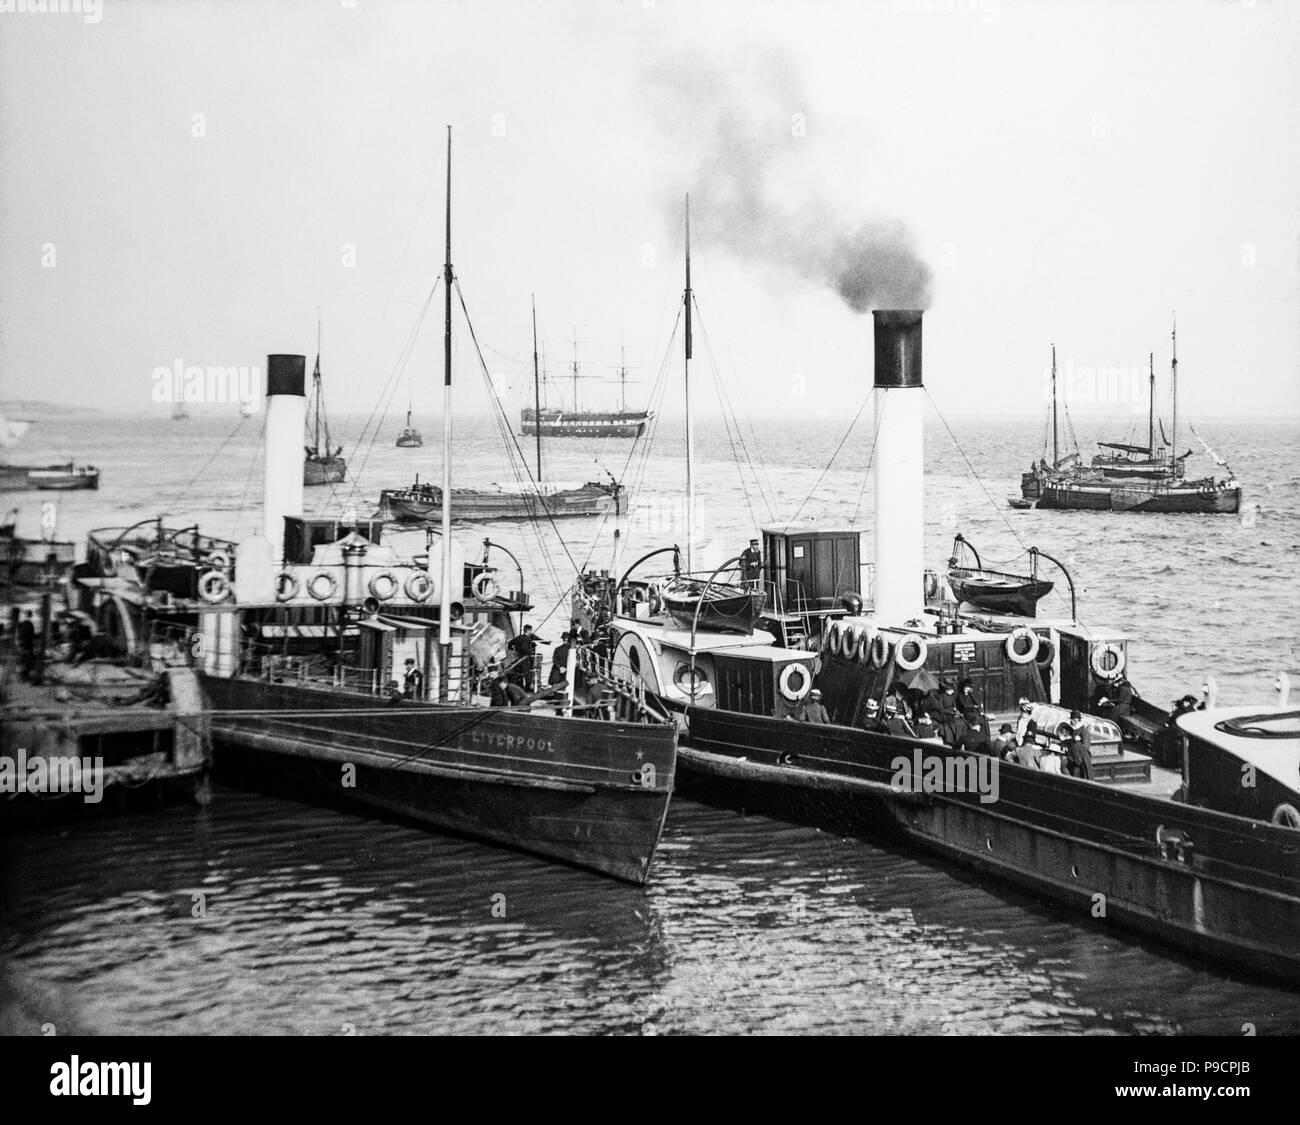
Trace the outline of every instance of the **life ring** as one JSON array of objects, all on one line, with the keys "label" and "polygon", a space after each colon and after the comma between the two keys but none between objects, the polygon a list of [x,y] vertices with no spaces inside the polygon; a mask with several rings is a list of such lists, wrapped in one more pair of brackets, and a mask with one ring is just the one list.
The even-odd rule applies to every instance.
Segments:
[{"label": "life ring", "polygon": [[[1125,666],[1125,658],[1123,650],[1117,645],[1112,643],[1105,643],[1094,650],[1091,660],[1091,667],[1096,676],[1103,679],[1108,679],[1122,673]],[[1115,662],[1113,667],[1107,668],[1104,664],[1104,659],[1107,655],[1111,656]]]},{"label": "life ring", "polygon": [[857,660],[860,664],[866,665],[870,663],[871,654],[877,634],[873,634],[865,628],[861,631],[860,639],[856,654]]},{"label": "life ring", "polygon": [[626,596],[633,602],[644,602],[648,600],[648,595],[646,589],[642,587],[636,586],[629,589]]},{"label": "life ring", "polygon": [[839,622],[832,622],[824,635],[825,639],[824,650],[830,654],[840,655],[843,629]]},{"label": "life ring", "polygon": [[889,658],[889,642],[883,634],[877,633],[872,639],[870,645],[870,662],[872,666],[878,669],[885,666]]},{"label": "life ring", "polygon": [[862,637],[858,629],[851,625],[845,625],[841,631],[839,655],[846,661],[855,661]]},{"label": "life ring", "polygon": [[472,590],[475,596],[481,600],[490,600],[496,598],[499,592],[499,586],[494,576],[487,573],[479,575],[472,584]]},{"label": "life ring", "polygon": [[201,599],[209,603],[217,603],[225,601],[231,592],[231,585],[225,574],[218,570],[210,570],[201,576],[198,583],[198,592]]},{"label": "life ring", "polygon": [[1050,638],[1040,636],[1036,659],[1037,666],[1041,669],[1048,669],[1055,660],[1056,652],[1056,646]]},{"label": "life ring", "polygon": [[[811,690],[813,678],[808,668],[799,663],[789,663],[781,672],[778,685],[782,696],[789,702],[793,703],[803,699]],[[797,686],[793,686],[791,681],[797,677],[799,682]]]},{"label": "life ring", "polygon": [[[896,666],[900,669],[906,671],[916,670],[924,665],[928,656],[928,644],[924,638],[916,634],[909,634],[900,640],[895,648],[894,659]],[[904,650],[910,645],[916,647],[916,655],[911,658],[904,657]]]},{"label": "life ring", "polygon": [[695,700],[701,696],[713,692],[707,677],[698,667],[692,669],[690,665],[684,662],[678,664],[675,670],[673,680],[674,686],[691,700]]},{"label": "life ring", "polygon": [[205,564],[213,568],[220,569],[228,569],[231,564],[231,559],[224,551],[216,550],[209,553],[204,559]]},{"label": "life ring", "polygon": [[[1039,636],[1026,626],[1021,626],[1012,631],[1005,644],[1005,651],[1012,663],[1024,665],[1033,662],[1039,651]],[[1022,652],[1018,647],[1018,642],[1028,639],[1030,647]]]},{"label": "life ring", "polygon": [[300,589],[299,579],[291,572],[286,571],[280,573],[276,579],[275,595],[277,602],[286,602],[298,596]]},{"label": "life ring", "polygon": [[371,594],[381,601],[389,601],[398,593],[400,586],[396,578],[389,572],[385,571],[374,575],[368,583],[368,588]]},{"label": "life ring", "polygon": [[337,590],[338,584],[337,579],[331,574],[327,572],[319,572],[310,579],[307,584],[307,591],[313,598],[319,601],[326,601],[332,598]]},{"label": "life ring", "polygon": [[1273,811],[1271,822],[1277,826],[1292,829],[1300,829],[1300,810],[1288,803],[1282,803]]},{"label": "life ring", "polygon": [[405,584],[405,592],[410,599],[417,602],[424,602],[431,596],[434,586],[433,582],[427,573],[417,571],[408,578]]}]

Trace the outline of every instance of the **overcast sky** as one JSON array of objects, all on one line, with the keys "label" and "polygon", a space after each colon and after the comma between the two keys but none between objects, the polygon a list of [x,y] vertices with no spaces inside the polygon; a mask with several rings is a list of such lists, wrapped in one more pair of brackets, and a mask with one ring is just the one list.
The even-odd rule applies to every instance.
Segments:
[{"label": "overcast sky", "polygon": [[[1275,2],[1110,3],[992,0],[848,2],[400,3],[389,0],[104,0],[98,12],[0,11],[0,375],[0,398],[57,398],[112,409],[149,410],[156,366],[262,364],[268,351],[315,352],[315,308],[323,309],[324,367],[334,405],[367,411],[381,394],[441,266],[446,124],[454,126],[454,263],[488,360],[516,410],[531,387],[530,293],[552,373],[571,360],[575,328],[586,374],[611,377],[623,338],[636,376],[652,381],[662,362],[682,288],[682,196],[693,193],[693,281],[717,365],[754,414],[841,415],[860,401],[871,376],[870,320],[836,290],[863,304],[927,302],[925,379],[941,408],[954,414],[1039,412],[1051,343],[1078,399],[1088,399],[1087,369],[1168,370],[1170,316],[1177,309],[1182,400],[1194,416],[1300,414],[1300,4]],[[441,297],[408,364],[417,409],[435,409],[441,394]],[[486,401],[459,323],[458,396],[471,409]],[[616,389],[591,381],[582,392],[593,405]]]}]

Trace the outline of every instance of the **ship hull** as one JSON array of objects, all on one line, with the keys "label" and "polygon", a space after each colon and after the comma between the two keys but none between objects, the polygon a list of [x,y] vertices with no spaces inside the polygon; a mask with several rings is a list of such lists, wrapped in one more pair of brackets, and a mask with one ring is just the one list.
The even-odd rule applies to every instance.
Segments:
[{"label": "ship hull", "polygon": [[[542,423],[540,427],[540,437],[587,438],[633,438],[641,436],[645,431],[647,423],[643,421],[613,423],[609,424],[576,422],[558,423]],[[539,436],[539,426],[532,422],[523,422],[522,427],[522,435],[532,437]]]},{"label": "ship hull", "polygon": [[639,885],[647,880],[673,788],[676,753],[673,727],[562,718],[543,713],[484,709],[476,711],[436,704],[379,705],[372,698],[294,686],[203,677],[203,685],[213,709],[211,727],[218,778],[270,792],[312,795],[319,799],[372,810],[567,863]]},{"label": "ship hull", "polygon": [[341,483],[346,477],[346,461],[342,458],[333,458],[326,460],[311,458],[304,461],[303,476],[303,483],[307,486],[314,486]]},{"label": "ship hull", "polygon": [[1240,505],[1240,489],[1223,489],[1151,490],[1134,487],[1089,488],[1085,486],[1062,488],[1048,484],[1044,486],[1037,505],[1040,509],[1059,510],[1088,510],[1121,512],[1230,514],[1238,512]]},{"label": "ship hull", "polygon": [[[455,490],[452,508],[453,522],[484,522],[500,520],[521,520],[592,517],[618,512],[627,493],[620,487],[617,495],[605,487],[592,487],[546,494],[496,493],[473,490]],[[399,522],[415,523],[439,520],[442,514],[441,498],[415,489],[383,490],[380,503],[382,518]]]},{"label": "ship hull", "polygon": [[945,747],[840,727],[792,728],[790,722],[729,712],[700,710],[690,716],[690,740],[679,753],[681,792],[720,804],[765,809],[785,818],[894,838],[1065,905],[1083,919],[1100,918],[1184,951],[1294,986],[1300,975],[1300,870],[1293,830],[999,762],[997,800],[982,804],[978,793],[913,793],[894,786],[899,759],[910,759],[917,748],[927,755],[961,756]]},{"label": "ship hull", "polygon": [[65,465],[35,466],[20,466],[12,465],[0,466],[0,490],[27,490],[56,491],[98,490],[100,470],[88,467],[79,469],[70,463]]},{"label": "ship hull", "polygon": [[1038,601],[1053,589],[1053,582],[1036,579],[961,568],[949,571],[949,583],[958,601],[972,604],[987,612],[1006,613],[1029,617],[1035,617]]}]

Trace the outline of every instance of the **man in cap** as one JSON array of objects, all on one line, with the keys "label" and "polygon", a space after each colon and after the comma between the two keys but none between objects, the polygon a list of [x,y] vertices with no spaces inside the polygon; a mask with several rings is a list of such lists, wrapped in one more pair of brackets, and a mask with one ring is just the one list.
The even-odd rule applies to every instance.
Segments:
[{"label": "man in cap", "polygon": [[815,688],[810,691],[807,702],[802,710],[800,721],[815,724],[830,724],[830,718],[826,709],[822,703],[822,692]]},{"label": "man in cap", "polygon": [[553,685],[564,683],[567,679],[567,665],[572,642],[575,637],[574,633],[567,631],[561,635],[561,644],[556,647],[553,652],[552,666],[548,678],[548,684]]},{"label": "man in cap", "polygon": [[1093,766],[1091,752],[1091,733],[1079,710],[1073,710],[1070,714],[1067,731],[1063,733],[1062,741],[1066,754],[1067,769],[1072,776],[1091,780],[1093,776]]},{"label": "man in cap", "polygon": [[865,705],[861,724],[863,729],[872,732],[878,732],[882,730],[880,706],[875,699],[868,699]]},{"label": "man in cap", "polygon": [[888,697],[885,704],[885,717],[881,728],[883,732],[892,736],[915,739],[917,735],[908,719],[901,713],[898,701],[892,697]]},{"label": "man in cap", "polygon": [[406,658],[405,663],[405,669],[403,679],[403,694],[406,699],[419,699],[423,697],[423,686],[424,678],[423,673],[417,668],[414,658]]},{"label": "man in cap", "polygon": [[1016,727],[1016,742],[1018,746],[1023,746],[1037,731],[1037,725],[1032,716],[1032,703],[1028,698],[1022,696],[1018,702],[1019,715]]},{"label": "man in cap", "polygon": [[759,589],[761,584],[762,558],[758,539],[751,538],[749,545],[741,554],[739,562],[742,580],[746,586],[752,589]]}]

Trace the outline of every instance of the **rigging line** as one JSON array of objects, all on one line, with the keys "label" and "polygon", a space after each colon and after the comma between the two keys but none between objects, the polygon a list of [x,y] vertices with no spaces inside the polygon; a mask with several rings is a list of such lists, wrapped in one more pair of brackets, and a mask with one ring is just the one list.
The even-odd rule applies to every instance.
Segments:
[{"label": "rigging line", "polygon": [[[706,330],[703,314],[697,299],[692,295],[692,301],[697,313],[701,336],[724,411],[724,425],[728,420],[735,431],[735,439],[739,441],[746,462],[753,476],[756,489],[768,512],[769,520],[775,520],[775,505],[765,488],[764,474],[756,467],[747,445],[741,425],[727,386],[715,358],[710,335]],[[729,429],[728,434],[735,460],[735,443]],[[757,438],[754,434],[754,442],[757,449]]]},{"label": "rigging line", "polygon": [[[253,478],[265,444],[265,431],[266,425],[264,412],[262,425],[259,431],[257,443],[254,450],[254,455],[250,458],[248,475],[246,479],[244,492],[240,504],[240,511],[247,511],[249,494],[252,487]],[[267,529],[262,528],[264,535]]]},{"label": "rigging line", "polygon": [[512,445],[523,472],[523,478],[513,462],[511,466],[520,482],[526,478],[532,485],[532,489],[539,499],[542,508],[571,566],[576,570],[576,564],[546,502],[540,491],[540,484],[532,479],[531,471],[505,414],[483,357],[472,322],[469,316],[461,285],[458,278],[455,285],[460,304],[482,373],[488,388],[490,400],[503,420],[504,431],[510,438],[507,448],[508,460]]},{"label": "rigging line", "polygon": [[367,466],[380,432],[380,420],[385,416],[400,384],[400,378],[408,364],[438,287],[438,278],[434,283],[398,356],[397,360],[376,401],[357,439],[356,446],[360,448],[373,422],[374,428],[359,466],[354,469],[347,499],[364,499],[360,491],[360,479]]},{"label": "rigging line", "polygon": [[873,419],[872,443],[864,471],[862,484],[850,523],[851,527],[856,526],[857,520],[869,478],[876,448],[881,424],[883,420],[883,412],[879,412]]},{"label": "rigging line", "polygon": [[[722,412],[722,419],[741,486],[752,527],[761,526],[753,505],[732,432],[732,424],[727,411],[727,407],[720,384],[720,377],[713,363],[711,350],[701,322],[697,322],[700,326],[700,335],[705,343],[705,351],[709,358],[710,372],[713,376],[714,389]],[[752,465],[746,456],[746,462],[752,470]]]},{"label": "rigging line", "polygon": [[170,503],[169,507],[176,507],[189,491],[233,439],[237,436],[247,420],[245,416],[241,414],[234,429],[189,481],[181,488],[175,497]]},{"label": "rigging line", "polygon": [[[624,463],[619,481],[627,481],[629,468],[640,447],[642,451],[642,458],[640,463],[644,463],[646,454],[651,446],[659,415],[658,411],[653,409],[662,399],[661,387],[664,383],[664,373],[668,365],[672,344],[676,334],[676,323],[647,402],[647,409],[652,410],[653,415],[647,428],[650,434],[649,438],[643,434],[636,437]],[[607,510],[589,548],[580,573],[585,572],[599,544],[606,525],[612,513]],[[633,510],[635,490],[630,484],[627,488],[628,514]]]},{"label": "rigging line", "polygon": [[747,466],[754,479],[755,488],[767,510],[769,522],[775,520],[774,508],[763,488],[763,482],[746,445],[740,423],[720,369],[717,365],[710,338],[698,302],[694,302],[697,314],[700,331],[719,402],[723,412],[723,419],[732,452],[751,517],[755,527],[761,526],[753,507],[744,473],[740,471],[740,461],[736,451],[736,444],[738,440]]},{"label": "rigging line", "polygon": [[789,521],[787,526],[793,525],[819,486],[851,434],[868,402],[871,398],[872,388],[867,393],[862,403],[807,496],[801,503]]},{"label": "rigging line", "polygon": [[928,388],[925,388],[926,396],[953,444],[961,456],[971,476],[979,486],[992,508],[1011,533],[1016,542],[1027,552],[1028,547],[1020,537],[1014,526],[1007,519],[1001,508],[994,501],[964,450],[931,395]]}]

